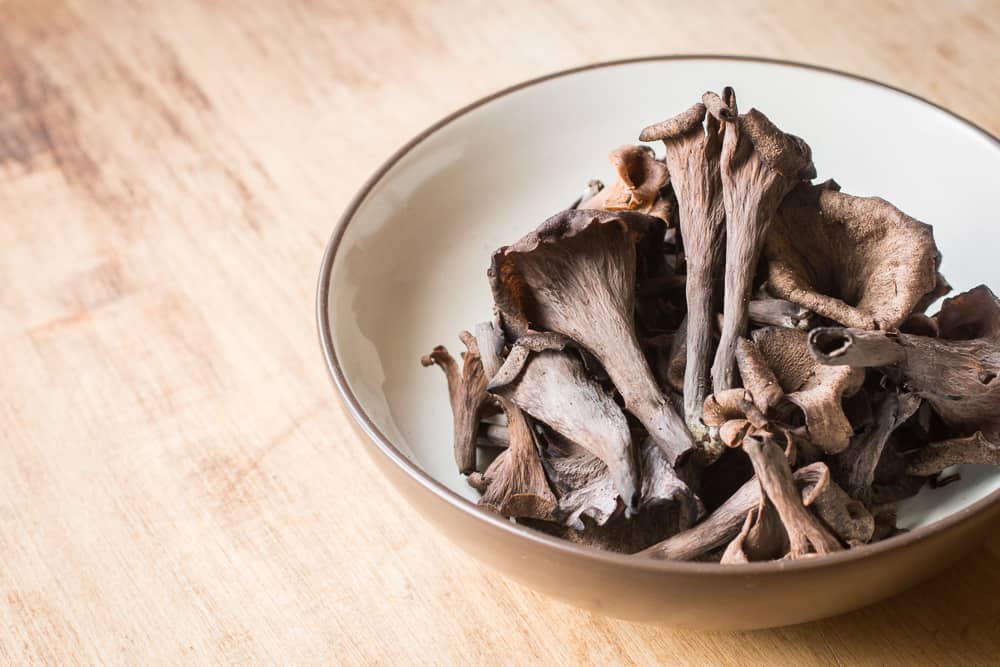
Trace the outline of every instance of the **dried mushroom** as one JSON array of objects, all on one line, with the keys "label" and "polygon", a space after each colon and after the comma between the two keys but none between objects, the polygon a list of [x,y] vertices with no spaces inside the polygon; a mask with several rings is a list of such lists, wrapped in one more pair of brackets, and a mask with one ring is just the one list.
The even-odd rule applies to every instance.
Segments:
[{"label": "dried mushroom", "polygon": [[619,179],[611,185],[595,192],[593,196],[583,198],[575,208],[611,211],[639,211],[669,221],[671,206],[669,198],[661,196],[661,190],[666,186],[669,179],[669,173],[666,165],[656,159],[654,153],[647,147],[636,145],[625,145],[611,152],[608,159],[616,170]]},{"label": "dried mushroom", "polygon": [[851,327],[889,330],[900,326],[914,310],[923,297],[935,289],[940,258],[930,227],[906,215],[884,200],[876,197],[856,197],[825,187],[802,184],[781,203],[768,235],[764,251],[768,269],[768,288],[774,294],[835,322]]},{"label": "dried mushroom", "polygon": [[714,391],[736,387],[735,350],[737,339],[746,334],[749,318],[749,303],[760,254],[774,214],[785,195],[804,179],[812,178],[815,174],[809,146],[797,137],[782,132],[763,114],[755,109],[738,116],[732,105],[708,92],[704,99],[715,116],[725,127],[720,160],[723,199],[726,217],[725,282],[722,332],[712,369]]},{"label": "dried mushroom", "polygon": [[[519,407],[501,395],[498,401],[507,419],[506,432],[508,445],[486,470],[481,479],[473,480],[483,494],[479,504],[505,517],[551,519],[556,508],[556,498],[550,488],[539,456],[535,434],[528,419]],[[499,365],[499,337],[495,328],[480,325],[477,329],[477,338],[470,338],[466,344],[472,352],[473,346],[479,354],[484,376],[491,371],[495,373]]]},{"label": "dried mushroom", "polygon": [[701,420],[701,408],[711,389],[710,366],[714,354],[713,323],[715,278],[723,260],[725,221],[719,161],[722,141],[718,121],[710,115],[705,128],[706,108],[700,102],[681,115],[644,129],[640,135],[642,141],[662,141],[665,147],[665,162],[670,174],[673,190],[678,202],[680,232],[683,238],[687,264],[686,297],[687,315],[685,331],[686,364],[683,387],[685,420],[694,435],[704,439],[707,433]]},{"label": "dried mushroom", "polygon": [[614,486],[630,512],[638,511],[640,500],[640,486],[630,432],[623,412],[597,383],[587,377],[582,363],[563,349],[569,340],[549,334],[528,333],[515,343],[503,366],[499,369],[489,386],[490,392],[511,402],[570,441],[589,451],[607,466]]},{"label": "dried mushroom", "polygon": [[461,474],[468,474],[474,471],[476,463],[476,434],[479,422],[485,417],[497,412],[496,402],[486,392],[487,380],[475,339],[469,332],[463,331],[459,336],[467,348],[461,368],[444,346],[438,346],[420,360],[425,368],[435,364],[445,373],[454,423],[454,452],[457,465]]},{"label": "dried mushroom", "polygon": [[818,362],[832,366],[846,364],[857,367],[877,367],[898,378],[904,387],[926,401],[953,437],[934,442],[916,452],[910,467],[913,474],[930,475],[958,462],[1000,464],[1000,361],[1000,300],[984,285],[972,290],[945,301],[940,312],[935,318],[940,335],[936,338],[909,334],[844,328],[820,328],[810,333],[810,348]]},{"label": "dried mushroom", "polygon": [[950,291],[931,229],[879,198],[845,195],[833,180],[815,184],[811,150],[803,140],[780,130],[756,108],[740,114],[731,87],[719,94],[707,93],[683,112],[643,129],[638,140],[663,143],[662,160],[650,146],[623,145],[608,156],[618,176],[607,188],[593,180],[572,206],[544,221],[535,231],[494,252],[487,275],[493,298],[493,320],[460,335],[467,349],[460,364],[440,346],[421,361],[444,370],[452,407],[456,463],[486,509],[540,531],[579,544],[646,558],[735,564],[810,557],[863,546],[898,534],[897,514],[917,491],[954,480],[953,464],[1000,464],[1000,300],[984,285],[945,301],[937,314],[929,310]]},{"label": "dried mushroom", "polygon": [[766,328],[753,332],[752,338],[769,367],[774,371],[787,400],[800,408],[804,415],[811,443],[827,454],[835,454],[848,448],[854,430],[843,410],[842,399],[860,389],[865,377],[864,370],[848,366],[836,368],[825,366],[812,358],[807,342],[808,334],[798,329]]},{"label": "dried mushroom", "polygon": [[566,335],[594,355],[604,368],[624,400],[626,409],[640,421],[674,464],[696,447],[693,438],[656,381],[636,337],[634,326],[636,247],[642,235],[663,233],[662,220],[635,212],[610,213],[586,210],[573,210],[558,214],[513,245],[504,247],[494,253],[490,276],[497,308],[515,340],[526,333],[529,325]]}]

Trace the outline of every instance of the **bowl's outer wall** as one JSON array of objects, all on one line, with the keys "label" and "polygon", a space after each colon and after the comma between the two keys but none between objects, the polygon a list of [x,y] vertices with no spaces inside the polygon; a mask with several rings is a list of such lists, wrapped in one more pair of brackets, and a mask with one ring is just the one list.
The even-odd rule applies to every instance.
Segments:
[{"label": "bowl's outer wall", "polygon": [[[369,447],[372,459],[409,504],[466,552],[519,583],[588,610],[632,621],[673,627],[723,631],[746,630],[795,624],[819,619],[866,606],[900,592],[944,569],[982,541],[986,526],[1000,518],[1000,505],[932,534],[901,549],[873,553],[868,557],[810,570],[739,571],[721,566],[712,574],[629,568],[555,550],[511,532],[503,531],[446,501],[406,472],[377,447]],[[357,435],[366,439],[370,436],[353,421]]]}]

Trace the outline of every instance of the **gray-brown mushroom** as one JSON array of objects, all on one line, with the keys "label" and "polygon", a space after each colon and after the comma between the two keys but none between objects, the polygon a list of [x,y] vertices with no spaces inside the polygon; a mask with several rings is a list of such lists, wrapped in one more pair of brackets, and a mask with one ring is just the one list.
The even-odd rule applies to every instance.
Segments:
[{"label": "gray-brown mushroom", "polygon": [[642,141],[661,140],[665,147],[665,160],[678,204],[680,229],[683,240],[687,265],[686,296],[687,311],[686,340],[686,362],[683,391],[685,420],[691,432],[703,440],[707,440],[707,431],[701,420],[701,411],[705,399],[711,391],[710,366],[714,352],[713,313],[715,303],[714,282],[723,260],[725,221],[719,161],[722,143],[718,119],[709,115],[706,129],[703,125],[706,115],[705,105],[698,103],[682,114],[644,129],[640,135]]},{"label": "gray-brown mushroom", "polygon": [[766,498],[762,497],[759,503],[747,513],[743,526],[738,534],[728,545],[722,555],[720,563],[724,565],[778,559],[789,551],[788,536],[774,507]]},{"label": "gray-brown mushroom", "polygon": [[436,365],[441,368],[446,377],[453,420],[454,455],[459,470],[463,475],[474,472],[476,464],[476,436],[479,423],[484,417],[499,412],[496,404],[486,391],[487,381],[476,340],[469,332],[464,331],[459,335],[467,349],[461,368],[444,346],[438,346],[428,355],[421,358],[421,364],[426,367]]},{"label": "gray-brown mushroom", "polygon": [[590,518],[595,526],[603,526],[624,507],[606,464],[587,450],[553,432],[547,438],[549,444],[542,462],[559,497],[558,513],[559,521],[578,531],[587,529],[582,517]]},{"label": "gray-brown mushroom", "polygon": [[815,358],[822,364],[882,368],[900,378],[906,389],[926,400],[953,436],[929,445],[916,453],[910,469],[913,474],[930,475],[969,457],[969,462],[999,462],[991,453],[1000,446],[1000,301],[985,285],[979,287],[945,301],[936,319],[941,337],[934,338],[909,334],[844,328],[820,328],[810,333],[810,349]]},{"label": "gray-brown mushroom", "polygon": [[802,409],[811,443],[827,454],[835,454],[847,448],[853,433],[853,428],[843,410],[842,398],[859,391],[866,375],[862,369],[850,366],[827,367],[812,358],[808,344],[809,334],[801,330],[780,328],[766,328],[753,331],[752,339],[769,368],[773,370],[786,399]]},{"label": "gray-brown mushroom", "polygon": [[528,333],[516,342],[503,365],[494,376],[488,388],[491,393],[508,400],[570,441],[590,452],[607,466],[612,483],[630,512],[638,511],[641,498],[639,475],[629,429],[624,414],[614,402],[585,372],[581,362],[563,349],[569,341],[564,336]]},{"label": "gray-brown mushroom", "polygon": [[[479,504],[505,517],[528,518],[547,520],[553,518],[558,501],[550,488],[538,452],[538,444],[530,421],[518,406],[503,396],[498,396],[497,400],[506,417],[507,448],[502,451],[482,475],[470,475],[470,483],[483,493]],[[474,347],[478,355],[484,377],[495,375],[501,366],[502,339],[497,329],[489,324],[477,326],[477,336],[473,338],[467,334],[462,337],[471,352]]]},{"label": "gray-brown mushroom", "polygon": [[485,508],[532,528],[583,545],[649,558],[732,564],[808,557],[862,545],[897,535],[897,504],[930,484],[930,491],[959,477],[947,467],[968,463],[1000,464],[1000,301],[985,285],[945,301],[937,315],[928,310],[950,291],[930,228],[879,198],[847,196],[832,179],[816,185],[810,147],[754,109],[740,115],[731,87],[706,95],[685,112],[642,130],[640,140],[664,142],[665,158],[647,146],[623,145],[608,156],[618,175],[608,188],[593,180],[575,203],[511,245],[494,252],[488,273],[495,319],[460,335],[468,350],[459,363],[440,347],[421,361],[445,371],[453,413],[455,459]]},{"label": "gray-brown mushroom", "polygon": [[525,415],[517,406],[505,402],[503,406],[508,420],[507,429],[510,443],[492,463],[474,486],[484,492],[478,504],[506,517],[545,519],[552,519],[557,503],[556,498],[549,487],[545,472],[538,457],[535,436]]},{"label": "gray-brown mushroom", "polygon": [[831,464],[836,477],[845,490],[853,497],[867,504],[872,502],[872,488],[875,478],[875,472],[890,437],[896,429],[914,414],[922,401],[917,394],[890,390],[883,393],[875,406],[871,422],[859,433],[853,437],[849,447],[832,458]]},{"label": "gray-brown mushroom", "polygon": [[841,546],[829,531],[804,504],[784,452],[769,434],[765,433],[749,434],[743,439],[741,446],[751,460],[765,496],[774,506],[787,533],[789,545],[788,557],[793,559],[803,557],[813,553],[823,554],[840,550]]},{"label": "gray-brown mushroom", "polygon": [[870,542],[875,532],[875,519],[864,503],[850,495],[832,480],[830,469],[821,461],[796,469],[794,476],[802,494],[804,503],[841,542],[850,546],[856,546]]},{"label": "gray-brown mushroom", "polygon": [[683,422],[657,384],[636,338],[633,322],[636,244],[644,234],[662,234],[663,224],[659,219],[635,212],[612,213],[583,210],[571,210],[558,214],[513,245],[502,248],[494,254],[490,275],[495,302],[511,338],[516,339],[526,333],[529,323],[534,327],[564,334],[588,350],[599,360],[625,401],[626,409],[637,417],[674,464],[696,446]]},{"label": "gray-brown mushroom", "polygon": [[736,386],[735,349],[738,338],[746,335],[749,315],[749,303],[760,254],[775,212],[783,198],[802,180],[812,178],[815,174],[808,145],[797,137],[782,132],[763,114],[755,109],[739,115],[711,92],[702,99],[725,128],[720,160],[723,198],[726,218],[725,281],[722,332],[712,368],[713,387],[716,392]]},{"label": "gray-brown mushroom", "polygon": [[881,198],[852,196],[827,187],[801,184],[782,203],[775,216],[764,249],[768,270],[768,288],[774,294],[843,325],[857,328],[890,330],[899,327],[923,299],[939,285],[937,268],[940,262],[940,254],[935,244],[931,227],[906,215]]}]

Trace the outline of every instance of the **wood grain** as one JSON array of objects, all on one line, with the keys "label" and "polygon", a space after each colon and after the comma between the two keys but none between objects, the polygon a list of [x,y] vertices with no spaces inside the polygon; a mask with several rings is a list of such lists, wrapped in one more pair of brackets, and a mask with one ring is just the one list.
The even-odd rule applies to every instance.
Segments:
[{"label": "wood grain", "polygon": [[652,53],[701,52],[752,54],[819,63],[887,81],[944,105],[1000,134],[1000,7],[994,2],[856,2],[674,3],[474,2],[72,2],[9,0],[0,6],[0,634],[0,664],[184,663],[377,664],[987,664],[1000,648],[1000,537],[942,576],[889,602],[829,621],[773,631],[718,636],[645,627],[580,612],[486,572],[435,533],[381,481],[333,396],[317,346],[312,318],[315,277],[325,239],[351,194],[394,148],[442,115],[502,86],[565,67]]}]

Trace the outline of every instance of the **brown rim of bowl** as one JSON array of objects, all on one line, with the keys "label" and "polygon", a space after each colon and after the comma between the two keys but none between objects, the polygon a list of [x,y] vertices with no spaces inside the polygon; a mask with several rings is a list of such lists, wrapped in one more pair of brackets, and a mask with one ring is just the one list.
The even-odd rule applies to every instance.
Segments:
[{"label": "brown rim of bowl", "polygon": [[363,409],[347,382],[333,346],[329,314],[329,291],[332,268],[342,238],[357,210],[377,183],[399,160],[430,135],[467,113],[503,96],[540,83],[590,70],[646,62],[692,60],[716,60],[781,65],[831,74],[878,86],[899,93],[935,108],[973,129],[1000,148],[1000,139],[981,127],[942,106],[899,88],[868,78],[821,66],[776,59],[743,56],[693,55],[648,56],[604,62],[558,71],[508,87],[471,103],[451,113],[421,132],[391,155],[367,180],[350,201],[330,237],[323,256],[317,288],[317,321],[319,340],[332,382],[350,413],[381,453],[442,500],[492,526],[495,530],[533,541],[543,547],[612,565],[648,570],[711,575],[726,575],[810,570],[837,565],[904,548],[917,541],[970,519],[983,512],[1000,498],[1000,488],[985,497],[927,526],[872,544],[818,557],[791,561],[773,561],[721,566],[715,563],[659,560],[603,551],[550,536],[482,511],[473,503],[447,488],[406,458],[379,429]]}]

